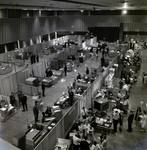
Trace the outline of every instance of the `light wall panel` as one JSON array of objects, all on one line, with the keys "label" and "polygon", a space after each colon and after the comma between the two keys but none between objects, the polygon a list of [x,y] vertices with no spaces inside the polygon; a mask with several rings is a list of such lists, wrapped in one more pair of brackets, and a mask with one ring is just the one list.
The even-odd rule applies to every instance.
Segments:
[{"label": "light wall panel", "polygon": [[147,32],[147,23],[124,23],[124,30],[122,31],[132,31],[135,32],[133,31],[138,32]]},{"label": "light wall panel", "polygon": [[[70,16],[72,15],[69,16],[59,16],[41,17],[21,18],[6,18],[0,19],[0,44],[3,44],[19,40],[28,39],[29,39],[36,36],[47,34],[57,31],[87,31],[88,27],[102,26],[106,26],[113,27],[119,26],[120,22],[125,24],[124,29],[126,31],[138,30],[136,28],[137,26],[139,31],[146,31],[147,16],[145,15],[108,15],[82,16],[78,15]],[[133,24],[135,24],[134,28]]]}]

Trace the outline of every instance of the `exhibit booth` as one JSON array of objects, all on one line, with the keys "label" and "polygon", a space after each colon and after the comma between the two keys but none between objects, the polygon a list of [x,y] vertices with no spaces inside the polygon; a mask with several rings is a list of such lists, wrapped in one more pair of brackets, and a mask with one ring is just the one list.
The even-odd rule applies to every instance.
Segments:
[{"label": "exhibit booth", "polygon": [[[74,44],[69,47],[65,48],[64,50],[60,50],[56,53],[52,55],[52,53],[49,58],[39,62],[27,67],[28,68],[22,68],[22,70],[18,71],[15,70],[16,72],[12,74],[8,75],[0,80],[0,94],[3,95],[8,96],[13,92],[15,93],[19,91],[17,90],[22,90],[25,94],[32,95],[35,93],[37,93],[39,87],[36,86],[36,87],[30,84],[26,84],[25,80],[26,81],[31,76],[45,77],[45,71],[47,67],[52,66],[56,70],[63,68],[63,64],[67,61],[67,56],[76,54],[77,52],[78,46]],[[19,53],[26,52],[36,53],[38,50],[38,53],[41,53],[42,47],[45,43],[44,41],[44,43],[40,43],[35,45],[32,45],[23,49],[21,49]],[[0,60],[7,61],[12,60],[15,56],[15,50],[7,53],[0,54],[0,58],[3,58]],[[45,47],[49,44],[49,45],[54,43],[56,41],[54,40],[50,40],[52,41],[47,41]],[[58,58],[57,59],[62,61],[58,62],[60,61],[56,62],[59,64],[54,64],[53,62],[54,58]],[[66,36],[64,38],[66,42],[69,39],[68,36]],[[62,38],[63,37],[59,38],[58,42],[61,42]],[[62,63],[60,62],[63,61],[62,66],[58,66]],[[12,71],[12,67],[8,70]]]},{"label": "exhibit booth", "polygon": [[[96,79],[96,80],[91,83],[93,84],[91,84],[71,107],[68,112],[65,113],[65,114],[59,121],[50,131],[40,142],[39,144],[34,147],[34,150],[41,150],[46,149],[53,150],[56,144],[57,139],[60,138],[65,138],[71,129],[74,123],[78,116],[80,116],[81,110],[81,109],[83,106],[87,108],[95,107],[95,103],[94,98],[96,96],[98,89],[99,91],[104,84],[104,81],[107,76],[108,76],[110,69],[111,68],[115,65],[113,64],[118,64],[119,59],[117,58],[120,57],[121,53],[112,60],[110,65],[102,72],[99,75]],[[112,123],[107,123],[107,120],[103,120],[103,121],[98,118],[97,119],[97,128],[100,129],[104,129],[104,128],[110,132]],[[98,105],[100,111],[102,111],[108,109],[110,106],[108,101],[103,101],[103,100],[99,102],[98,103],[99,107]],[[121,50],[122,54],[125,54],[128,47],[126,46],[124,46]],[[106,121],[105,126],[104,126],[100,124],[104,121]]]},{"label": "exhibit booth", "polygon": [[[102,72],[100,72],[98,77],[91,83],[80,97],[75,102],[69,109],[59,120],[55,125],[48,129],[48,126],[45,126],[42,134],[38,134],[42,137],[39,137],[39,141],[35,143],[34,142],[30,143],[26,143],[29,145],[27,150],[33,150],[31,149],[38,150],[42,150],[46,149],[53,150],[56,144],[57,137],[58,138],[65,138],[71,129],[75,121],[80,114],[81,113],[81,109],[83,106],[87,108],[94,107],[94,98],[96,95],[98,90],[103,86],[105,78],[108,76],[110,68],[112,68],[114,64],[118,64],[120,56],[125,53],[127,49],[126,45],[121,49],[121,53],[118,53],[118,54],[115,58],[111,60],[111,62],[107,68]],[[38,86],[32,86],[33,82],[35,81],[34,76],[39,76],[44,77],[45,75],[46,63],[49,63],[45,60],[41,62],[30,66],[21,71],[15,73],[1,80],[0,81],[0,94],[8,96],[10,95],[12,91],[15,93],[20,89],[22,90],[24,94],[32,95],[38,91]],[[69,54],[76,53],[77,48],[75,44],[74,46],[76,47],[72,48],[66,48],[68,49],[61,52],[60,52],[55,55],[56,56],[63,59],[64,58],[68,56]],[[34,77],[30,77],[30,74],[33,74]]]}]

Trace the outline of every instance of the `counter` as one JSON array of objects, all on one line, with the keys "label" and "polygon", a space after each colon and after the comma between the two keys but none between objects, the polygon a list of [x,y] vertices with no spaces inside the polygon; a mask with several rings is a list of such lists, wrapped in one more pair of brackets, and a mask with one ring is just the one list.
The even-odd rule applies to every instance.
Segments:
[{"label": "counter", "polygon": [[54,103],[55,107],[57,105],[59,105],[62,109],[65,108],[69,100],[69,96],[67,95],[63,96],[62,96]]},{"label": "counter", "polygon": [[15,114],[15,111],[13,106],[10,106],[8,109],[3,107],[1,108],[0,109],[0,118],[1,122],[5,122],[7,120]]},{"label": "counter", "polygon": [[2,75],[12,72],[13,68],[12,70],[12,67],[0,67],[0,75]]},{"label": "counter", "polygon": [[57,138],[57,142],[55,146],[54,150],[58,150],[58,146],[59,148],[60,146],[61,150],[69,150],[71,144],[71,140],[61,138]]}]

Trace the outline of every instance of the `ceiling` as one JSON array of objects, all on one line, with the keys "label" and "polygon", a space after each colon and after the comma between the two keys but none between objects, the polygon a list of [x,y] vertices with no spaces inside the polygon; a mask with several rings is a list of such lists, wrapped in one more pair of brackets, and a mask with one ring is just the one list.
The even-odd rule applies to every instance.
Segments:
[{"label": "ceiling", "polygon": [[4,8],[21,9],[32,9],[56,10],[124,10],[122,9],[131,10],[147,10],[147,0],[0,0],[0,8]]}]

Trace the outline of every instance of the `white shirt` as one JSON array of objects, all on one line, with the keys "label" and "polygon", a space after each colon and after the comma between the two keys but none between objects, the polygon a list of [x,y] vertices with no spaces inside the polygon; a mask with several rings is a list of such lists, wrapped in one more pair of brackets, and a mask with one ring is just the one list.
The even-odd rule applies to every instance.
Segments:
[{"label": "white shirt", "polygon": [[80,145],[81,139],[77,137],[74,135],[73,138],[73,144],[76,145]]}]

